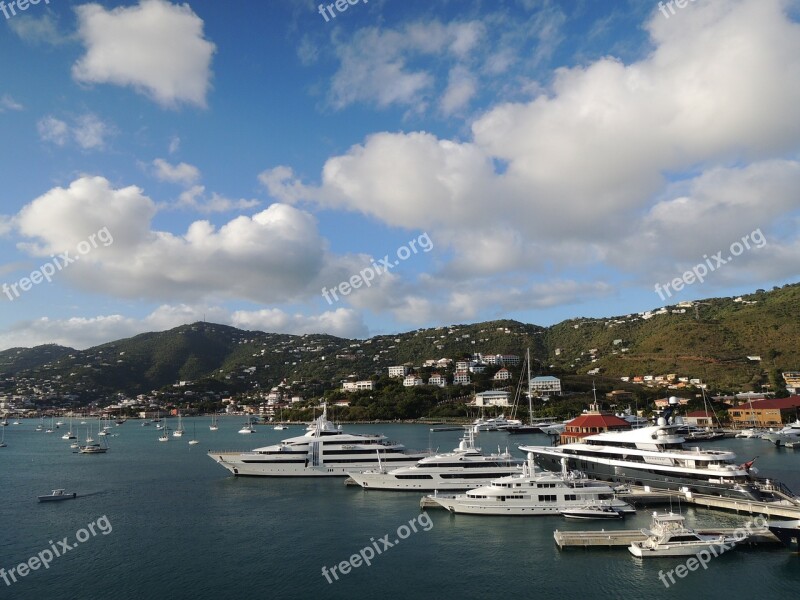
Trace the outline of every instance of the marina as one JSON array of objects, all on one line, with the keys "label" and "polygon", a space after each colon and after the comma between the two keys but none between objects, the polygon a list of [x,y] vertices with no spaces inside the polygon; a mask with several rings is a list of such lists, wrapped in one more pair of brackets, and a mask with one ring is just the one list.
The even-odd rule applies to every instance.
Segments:
[{"label": "marina", "polygon": [[[553,534],[553,538],[559,549],[603,547],[610,548],[629,548],[633,542],[644,542],[648,536],[640,530],[608,530],[565,531],[556,529]],[[749,536],[740,544],[753,545],[780,545],[781,541],[772,532],[755,532]],[[695,531],[703,535],[721,535],[729,537],[735,534],[738,528],[728,528],[700,529]]]},{"label": "marina", "polygon": [[[185,429],[196,432],[200,446],[158,442],[151,428],[129,427],[115,439],[113,452],[88,462],[71,453],[68,441],[34,432],[36,420],[23,420],[21,426],[7,429],[6,464],[26,464],[26,470],[13,469],[0,515],[3,522],[20,522],[8,539],[4,556],[24,559],[28,540],[45,540],[71,533],[68,527],[23,516],[44,483],[81,491],[80,501],[59,503],[57,513],[85,522],[105,513],[114,527],[114,533],[81,549],[73,565],[92,559],[96,569],[109,571],[88,582],[66,561],[25,581],[26,588],[12,589],[11,599],[38,597],[55,582],[87,592],[134,599],[126,590],[136,590],[138,598],[162,594],[182,599],[184,589],[193,589],[192,598],[210,600],[229,595],[229,581],[216,575],[221,569],[244,582],[237,594],[258,594],[261,587],[252,577],[268,577],[275,565],[282,564],[277,594],[290,599],[329,594],[331,589],[319,573],[319,566],[338,559],[342,548],[358,548],[392,530],[418,512],[421,493],[395,492],[368,493],[334,478],[294,478],[274,479],[233,477],[208,458],[204,450],[209,444],[243,448],[279,443],[285,434],[268,428],[247,437],[238,435],[241,417],[219,417],[217,431],[207,431],[208,417],[183,418]],[[398,569],[419,569],[457,548],[462,560],[487,565],[466,579],[479,590],[479,581],[490,574],[488,555],[519,572],[550,569],[557,580],[583,568],[598,572],[598,584],[611,590],[634,572],[633,560],[624,549],[649,522],[649,512],[678,502],[680,496],[634,488],[617,494],[641,510],[614,521],[575,521],[556,514],[534,518],[462,515],[452,516],[446,510],[431,510],[432,531],[405,540],[390,558],[352,579],[337,582],[336,598],[393,585]],[[798,567],[796,554],[766,539],[753,539],[752,551],[746,551],[747,568],[761,569],[764,586],[785,598],[793,584],[782,569]],[[773,474],[791,487],[800,487],[795,454],[753,438],[716,442],[747,456],[759,447],[762,474]],[[347,425],[347,432],[374,435],[380,432],[411,447],[457,447],[464,430],[431,434],[427,425]],[[682,512],[695,530],[728,533],[752,516],[713,509],[680,500]],[[460,592],[459,597],[482,597],[463,593],[464,576],[456,570],[442,570],[433,582],[404,583],[406,593],[429,597],[443,585]],[[743,565],[726,559],[693,576],[692,588],[715,600],[714,582],[733,575]],[[560,586],[531,573],[508,585],[509,593],[520,593],[535,583],[544,594],[557,594]],[[666,600],[656,569],[634,585],[637,593]],[[616,547],[623,551],[613,555],[567,552],[562,556],[553,536],[557,529],[564,549]],[[508,443],[505,432],[482,432],[481,443],[489,448]],[[303,545],[305,561],[285,561],[286,545]],[[261,552],[264,565],[242,565],[241,555]],[[192,512],[170,510],[191,498]],[[309,545],[305,542],[322,527],[327,534]],[[523,438],[524,444],[547,439],[542,433]],[[173,567],[177,564],[192,564],[199,575]],[[508,451],[518,460],[526,457],[512,445]],[[282,543],[263,545],[263,538],[280,539]],[[153,551],[170,559],[152,562]],[[144,569],[151,575],[143,579],[134,574]],[[209,536],[216,543],[203,546]],[[120,560],[129,566],[119,571]],[[595,533],[575,534],[593,528]],[[193,549],[206,548],[200,556]]]}]

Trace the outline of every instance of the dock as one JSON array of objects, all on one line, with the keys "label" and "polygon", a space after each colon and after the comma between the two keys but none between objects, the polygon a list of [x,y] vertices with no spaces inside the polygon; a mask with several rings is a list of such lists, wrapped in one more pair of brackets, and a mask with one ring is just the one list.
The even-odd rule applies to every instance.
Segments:
[{"label": "dock", "polygon": [[[608,548],[627,547],[634,541],[644,541],[647,536],[640,530],[561,531],[556,530],[553,535],[556,543],[560,549],[575,547],[604,547]],[[756,531],[747,537],[741,544],[755,545],[760,544],[781,544],[780,540],[772,533],[767,531]],[[697,533],[708,535],[717,535],[721,534],[731,536],[742,530],[737,528],[717,528],[715,529],[697,529]]]},{"label": "dock", "polygon": [[800,519],[800,501],[797,497],[789,496],[776,487],[770,490],[782,500],[768,502],[752,501],[734,498],[661,489],[649,490],[643,487],[631,486],[629,492],[618,493],[617,497],[631,504],[636,507],[670,503],[678,501],[705,507],[752,515],[762,515],[773,518],[777,517],[791,519]]}]

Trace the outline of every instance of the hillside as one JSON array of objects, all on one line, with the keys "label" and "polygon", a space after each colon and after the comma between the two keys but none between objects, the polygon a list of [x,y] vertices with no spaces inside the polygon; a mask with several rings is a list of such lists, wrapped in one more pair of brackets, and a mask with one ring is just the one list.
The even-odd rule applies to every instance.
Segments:
[{"label": "hillside", "polygon": [[775,370],[800,370],[800,285],[794,284],[767,292],[761,290],[740,299],[720,298],[701,301],[689,306],[672,306],[650,313],[595,319],[572,319],[547,328],[506,320],[423,329],[364,340],[350,340],[322,334],[298,336],[239,330],[225,325],[197,323],[108,343],[82,351],[51,345],[27,349],[17,348],[0,352],[0,376],[8,380],[4,392],[24,393],[35,387],[57,392],[98,396],[114,393],[137,394],[168,387],[180,381],[202,381],[205,387],[232,393],[272,387],[283,380],[300,381],[313,390],[328,387],[349,376],[363,378],[386,373],[386,367],[397,364],[421,365],[426,359],[446,357],[456,359],[476,353],[521,355],[530,347],[535,373],[582,374],[597,367],[605,380],[637,375],[674,373],[708,382],[715,388],[726,392],[760,388]]}]

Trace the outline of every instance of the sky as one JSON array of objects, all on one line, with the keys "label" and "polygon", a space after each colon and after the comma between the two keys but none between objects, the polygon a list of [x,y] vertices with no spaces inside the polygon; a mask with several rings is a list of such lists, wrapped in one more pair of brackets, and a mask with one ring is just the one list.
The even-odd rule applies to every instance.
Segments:
[{"label": "sky", "polygon": [[800,3],[796,0],[694,0],[677,5],[639,0],[351,0],[325,5],[305,0],[209,0],[82,3],[52,0],[18,4],[3,1],[0,13],[0,349],[55,343],[80,348],[202,320],[272,333],[326,333],[355,339],[425,327],[508,318],[546,326],[571,318],[624,315],[706,297],[733,296],[800,280]]}]

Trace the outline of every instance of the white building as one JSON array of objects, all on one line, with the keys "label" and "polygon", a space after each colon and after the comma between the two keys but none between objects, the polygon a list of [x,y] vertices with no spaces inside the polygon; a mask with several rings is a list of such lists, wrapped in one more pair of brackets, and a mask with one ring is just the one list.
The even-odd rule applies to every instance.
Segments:
[{"label": "white building", "polygon": [[479,393],[475,393],[474,406],[501,406],[505,407],[509,406],[509,393],[506,391],[493,390]]},{"label": "white building", "polygon": [[561,395],[561,384],[560,379],[550,376],[541,376],[531,379],[531,391],[540,395]]},{"label": "white building", "polygon": [[471,379],[467,370],[460,370],[455,373],[453,381],[454,385],[467,385],[471,383]]},{"label": "white building", "polygon": [[433,373],[428,381],[428,385],[435,385],[441,387],[446,387],[446,380],[443,376],[438,373]]},{"label": "white building", "polygon": [[493,377],[493,379],[498,381],[511,379],[511,373],[504,367],[497,371],[497,372]]},{"label": "white building", "polygon": [[409,367],[402,365],[404,366],[392,366],[388,367],[388,377],[405,377],[409,371]]},{"label": "white building", "polygon": [[374,382],[370,380],[361,380],[363,381],[347,382],[343,382],[342,389],[346,391],[369,391],[374,390]]},{"label": "white building", "polygon": [[425,384],[421,377],[411,374],[413,375],[408,375],[404,378],[403,385],[405,387],[421,386]]}]

